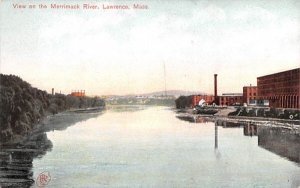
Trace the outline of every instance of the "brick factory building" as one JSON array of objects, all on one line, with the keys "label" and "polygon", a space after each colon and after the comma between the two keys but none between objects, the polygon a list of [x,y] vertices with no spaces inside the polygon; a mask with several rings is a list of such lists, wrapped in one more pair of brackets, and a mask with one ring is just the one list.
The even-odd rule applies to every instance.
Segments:
[{"label": "brick factory building", "polygon": [[223,94],[221,95],[223,96],[218,96],[219,100],[219,105],[222,106],[227,105],[225,106],[240,105],[243,103],[243,94],[241,93],[225,93]]},{"label": "brick factory building", "polygon": [[[218,100],[219,105],[223,106],[242,105],[243,103],[243,94],[241,93],[226,93],[221,96],[218,96]],[[215,102],[215,98],[214,95],[192,95],[192,107],[194,107],[199,104],[199,101],[203,99],[208,104],[212,104]]]},{"label": "brick factory building", "polygon": [[250,86],[244,86],[243,89],[243,103],[245,103],[249,105],[256,105],[257,97],[257,86],[252,86],[250,83]]},{"label": "brick factory building", "polygon": [[214,101],[215,97],[212,95],[192,95],[192,107],[194,107],[199,104],[199,101],[203,99],[208,104],[212,104]]},{"label": "brick factory building", "polygon": [[85,90],[80,90],[76,91],[72,91],[70,95],[72,96],[79,97],[84,97],[85,95]]},{"label": "brick factory building", "polygon": [[263,76],[257,78],[257,93],[260,100],[267,100],[269,101],[269,105],[270,107],[281,108],[299,108],[300,106],[299,98],[300,86],[300,68],[296,68],[298,69],[294,69],[290,70],[269,75]]}]

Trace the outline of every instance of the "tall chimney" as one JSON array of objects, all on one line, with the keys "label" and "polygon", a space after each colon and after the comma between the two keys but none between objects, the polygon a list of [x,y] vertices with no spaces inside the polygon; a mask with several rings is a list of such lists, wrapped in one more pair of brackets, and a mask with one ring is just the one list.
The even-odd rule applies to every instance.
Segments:
[{"label": "tall chimney", "polygon": [[216,101],[217,99],[217,95],[218,97],[217,92],[217,74],[214,74],[214,95]]},{"label": "tall chimney", "polygon": [[52,88],[52,95],[54,95],[54,88]]}]

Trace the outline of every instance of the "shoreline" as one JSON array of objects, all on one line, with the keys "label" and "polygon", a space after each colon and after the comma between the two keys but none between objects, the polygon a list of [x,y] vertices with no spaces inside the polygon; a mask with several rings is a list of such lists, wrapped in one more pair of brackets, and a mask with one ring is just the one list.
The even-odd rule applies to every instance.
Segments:
[{"label": "shoreline", "polygon": [[215,121],[219,119],[220,120],[228,121],[232,120],[236,120],[249,121],[254,123],[257,122],[274,122],[291,124],[296,125],[300,125],[300,120],[281,119],[277,118],[263,117],[258,117],[240,116],[234,116],[222,113],[222,110],[221,110],[217,113],[213,115],[203,114],[193,114],[193,109],[175,109],[175,111],[178,115],[179,116],[187,116],[193,118],[202,117],[206,117],[210,118]]},{"label": "shoreline", "polygon": [[11,142],[15,142],[34,131],[38,125],[42,123],[50,115],[52,115],[67,111],[71,109],[86,109],[92,107],[97,108],[101,108],[105,106],[105,101],[98,97],[93,97],[82,95],[80,96],[69,94],[54,93],[54,88],[51,94],[34,87],[29,83],[18,77],[20,76],[0,74],[1,83],[0,84],[1,89],[0,92],[0,102],[1,106],[0,111],[0,145]]},{"label": "shoreline", "polygon": [[0,146],[6,146],[22,144],[20,145],[26,145],[26,142],[30,141],[32,137],[38,136],[38,135],[52,131],[60,131],[64,130],[73,125],[79,122],[85,121],[91,118],[95,118],[102,114],[105,109],[104,107],[96,111],[89,111],[86,109],[81,109],[83,110],[87,110],[84,112],[80,112],[73,110],[61,112],[58,113],[53,115],[49,115],[45,116],[41,122],[36,125],[34,129],[31,130],[31,131],[24,135],[14,135],[16,136],[13,140],[7,141],[9,142],[0,143]]},{"label": "shoreline", "polygon": [[0,159],[1,167],[4,171],[0,176],[0,186],[9,187],[33,187],[36,180],[33,176],[32,169],[33,159],[40,158],[47,154],[47,152],[51,151],[53,147],[53,143],[47,136],[47,132],[54,131],[54,130],[59,131],[65,130],[69,127],[74,125],[79,122],[87,121],[88,119],[95,118],[99,116],[104,113],[105,108],[101,108],[103,109],[96,112],[82,112],[84,113],[66,111],[58,113],[59,114],[45,116],[41,122],[42,123],[37,124],[36,127],[27,134],[20,136],[20,135],[10,142],[0,143]]}]

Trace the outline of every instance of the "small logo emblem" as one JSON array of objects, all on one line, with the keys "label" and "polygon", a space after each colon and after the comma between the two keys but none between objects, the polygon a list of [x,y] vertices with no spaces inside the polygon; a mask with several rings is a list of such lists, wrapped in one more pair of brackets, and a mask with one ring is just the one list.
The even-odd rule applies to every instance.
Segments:
[{"label": "small logo emblem", "polygon": [[50,182],[51,178],[50,173],[48,172],[44,172],[40,173],[36,180],[36,183],[38,187],[44,187]]}]

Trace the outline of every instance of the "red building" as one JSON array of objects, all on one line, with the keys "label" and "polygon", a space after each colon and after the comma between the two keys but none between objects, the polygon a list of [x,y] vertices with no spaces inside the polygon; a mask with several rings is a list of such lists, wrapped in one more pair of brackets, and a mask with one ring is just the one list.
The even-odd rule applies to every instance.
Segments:
[{"label": "red building", "polygon": [[243,94],[241,93],[226,93],[221,96],[218,96],[219,100],[219,105],[222,106],[227,105],[225,106],[239,105],[243,104]]},{"label": "red building", "polygon": [[257,78],[257,93],[260,100],[269,100],[269,105],[270,107],[281,108],[299,108],[300,106],[299,98],[300,86],[300,68],[296,68],[298,69],[294,69],[290,70],[269,75],[263,76]]},{"label": "red building", "polygon": [[72,96],[79,97],[84,97],[85,95],[85,90],[79,90],[81,91],[77,90],[79,91],[72,91],[70,95]]},{"label": "red building", "polygon": [[213,95],[193,95],[192,98],[192,107],[193,107],[199,104],[199,101],[203,99],[208,104],[212,104],[215,98]]},{"label": "red building", "polygon": [[243,89],[243,103],[245,103],[249,105],[250,104],[256,104],[257,96],[257,86],[253,86],[249,85],[251,86],[244,86]]}]

